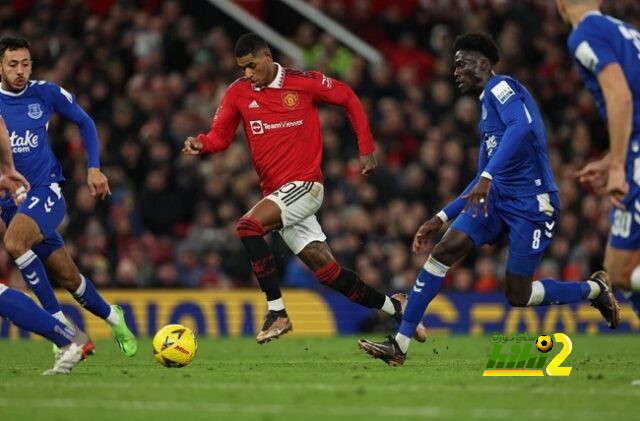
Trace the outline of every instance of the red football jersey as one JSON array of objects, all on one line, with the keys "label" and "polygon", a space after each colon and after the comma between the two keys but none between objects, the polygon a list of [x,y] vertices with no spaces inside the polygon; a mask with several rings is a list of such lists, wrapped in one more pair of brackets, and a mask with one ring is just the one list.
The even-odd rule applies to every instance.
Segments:
[{"label": "red football jersey", "polygon": [[242,119],[256,171],[260,179],[262,192],[266,196],[288,182],[297,181],[322,181],[321,165],[322,153],[321,130],[317,113],[316,100],[345,107],[356,133],[360,155],[366,155],[375,151],[372,134],[363,107],[352,89],[346,84],[314,71],[304,72],[285,68],[276,63],[278,71],[272,83],[260,90],[254,88],[248,79],[240,78],[229,86],[213,119],[210,131],[197,137],[203,144],[202,153],[212,153],[224,150],[230,145],[240,119]]}]

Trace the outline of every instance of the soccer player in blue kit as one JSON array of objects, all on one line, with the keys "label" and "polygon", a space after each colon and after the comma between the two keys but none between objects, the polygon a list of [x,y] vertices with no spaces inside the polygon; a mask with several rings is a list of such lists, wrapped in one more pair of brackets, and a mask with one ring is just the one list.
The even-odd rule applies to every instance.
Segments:
[{"label": "soccer player in blue kit", "polygon": [[[59,349],[55,357],[54,366],[42,374],[48,375],[57,374],[68,374],[84,357],[84,348],[90,341],[87,335],[78,329],[71,328],[42,309],[31,298],[19,291],[0,284],[0,317],[7,318],[19,327],[41,335],[53,342]],[[20,205],[26,196],[20,192],[28,192],[30,187],[26,179],[16,171],[12,157],[10,142],[6,126],[0,110],[0,195],[3,199],[9,192],[16,205]]]},{"label": "soccer player in blue kit", "polygon": [[[9,134],[15,167],[27,179],[31,186],[26,199],[20,206],[15,206],[10,197],[0,201],[2,212],[1,216],[7,228],[4,238],[4,245],[45,310],[59,320],[66,322],[49,280],[48,275],[69,291],[82,306],[108,323],[115,340],[125,355],[134,356],[137,350],[136,339],[126,326],[122,309],[115,305],[109,306],[99,294],[89,279],[81,274],[65,248],[63,240],[56,228],[65,216],[66,206],[59,184],[65,181],[60,163],[54,155],[48,142],[47,129],[49,118],[55,112],[72,121],[78,125],[88,156],[88,184],[94,197],[98,196],[104,199],[110,192],[107,178],[100,170],[98,137],[95,123],[76,102],[72,95],[61,87],[49,82],[29,80],[32,70],[32,62],[29,43],[25,39],[14,37],[5,37],[0,40],[0,69],[3,73],[0,88],[0,111],[5,119]],[[84,352],[90,352],[93,345],[90,341]]]},{"label": "soccer player in blue kit", "polygon": [[591,184],[599,191],[606,191],[613,206],[610,214],[611,230],[609,241],[605,254],[604,268],[608,271],[613,286],[624,291],[636,313],[640,318],[640,32],[630,24],[600,13],[597,0],[557,0],[558,9],[563,18],[573,26],[568,42],[569,51],[576,63],[581,78],[595,99],[599,113],[608,125],[611,151],[603,158],[589,164],[579,171],[580,180]]},{"label": "soccer player in blue kit", "polygon": [[480,245],[494,243],[506,233],[509,241],[509,255],[505,278],[507,300],[513,306],[520,307],[572,303],[587,299],[599,310],[610,328],[616,328],[619,321],[619,307],[611,291],[607,272],[597,271],[585,282],[562,282],[551,279],[532,280],[532,277],[541,256],[552,240],[552,233],[559,214],[559,198],[548,161],[544,126],[538,108],[530,94],[519,82],[507,76],[494,74],[493,67],[499,60],[498,50],[491,38],[478,32],[457,37],[454,46],[455,56],[454,77],[461,92],[480,91],[481,119],[479,126],[481,141],[477,176],[459,197],[419,228],[413,242],[413,252],[420,252],[428,236],[439,231],[447,220],[454,220],[443,238],[437,243],[420,272],[409,297],[398,333],[382,342],[374,342],[363,339],[358,342],[360,348],[369,354],[392,365],[400,365],[404,363],[411,338],[429,303],[439,292],[449,267]]}]

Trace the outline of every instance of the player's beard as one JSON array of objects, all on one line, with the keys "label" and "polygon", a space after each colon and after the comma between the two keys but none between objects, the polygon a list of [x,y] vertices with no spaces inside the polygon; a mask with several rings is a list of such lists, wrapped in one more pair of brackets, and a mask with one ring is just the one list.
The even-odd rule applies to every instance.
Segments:
[{"label": "player's beard", "polygon": [[462,86],[459,86],[459,89],[464,93],[473,91],[480,90],[483,88],[479,85],[483,80],[472,71],[465,71],[463,75],[464,79],[462,79]]},{"label": "player's beard", "polygon": [[17,92],[21,91],[26,86],[27,81],[29,80],[23,77],[21,78],[17,78],[10,82],[8,78],[7,78],[2,81],[4,86],[5,86],[8,91]]}]

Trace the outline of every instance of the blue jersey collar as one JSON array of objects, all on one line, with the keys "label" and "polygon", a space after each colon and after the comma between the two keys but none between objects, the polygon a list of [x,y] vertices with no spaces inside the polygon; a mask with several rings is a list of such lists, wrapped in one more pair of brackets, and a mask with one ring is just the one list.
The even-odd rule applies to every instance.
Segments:
[{"label": "blue jersey collar", "polygon": [[600,16],[603,14],[598,10],[591,10],[582,15],[577,24],[575,25],[576,27],[581,24],[583,20],[590,16]]},{"label": "blue jersey collar", "polygon": [[[486,88],[486,84],[482,91],[479,97],[479,100],[482,101],[484,97]],[[487,86],[491,80],[492,79],[498,75],[496,73],[492,71],[492,76],[487,82]]]},{"label": "blue jersey collar", "polygon": [[28,81],[28,82],[23,90],[19,92],[13,92],[5,90],[2,87],[0,83],[0,93],[9,96],[17,97],[22,95],[33,83],[32,81]]}]

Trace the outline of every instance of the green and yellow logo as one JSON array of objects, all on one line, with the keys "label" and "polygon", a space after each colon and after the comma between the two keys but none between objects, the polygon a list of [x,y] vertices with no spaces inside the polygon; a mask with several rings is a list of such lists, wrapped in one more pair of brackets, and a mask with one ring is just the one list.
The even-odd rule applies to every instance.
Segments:
[{"label": "green and yellow logo", "polygon": [[[541,335],[537,337],[526,333],[506,335],[495,332],[490,341],[494,346],[482,376],[544,376],[543,367],[549,376],[569,376],[572,367],[559,367],[572,351],[572,343],[569,337],[563,333],[555,333],[551,335]],[[554,347],[554,343],[563,345],[562,350],[547,363],[548,354]],[[506,342],[516,342],[509,347]]]}]

